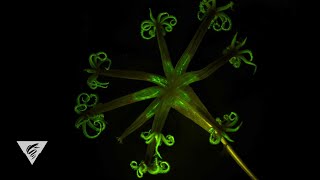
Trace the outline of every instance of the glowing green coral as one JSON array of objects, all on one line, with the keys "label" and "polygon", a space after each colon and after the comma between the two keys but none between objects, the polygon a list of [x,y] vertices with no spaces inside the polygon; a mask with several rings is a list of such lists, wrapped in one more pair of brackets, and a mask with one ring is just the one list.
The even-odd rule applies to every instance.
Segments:
[{"label": "glowing green coral", "polygon": [[[202,21],[196,32],[175,66],[173,66],[165,39],[164,38],[166,32],[171,32],[177,21],[175,17],[165,12],[159,14],[155,20],[150,9],[149,15],[151,20],[146,20],[141,23],[141,35],[143,39],[150,39],[156,36],[162,62],[163,69],[165,76],[158,75],[139,71],[119,70],[110,70],[111,61],[104,52],[91,55],[89,59],[90,68],[84,70],[92,75],[88,78],[88,84],[92,90],[98,87],[106,88],[109,83],[102,83],[97,81],[98,76],[113,77],[146,81],[156,84],[156,86],[149,87],[110,101],[110,102],[97,104],[99,98],[95,95],[89,95],[85,93],[80,94],[77,100],[77,104],[74,110],[81,116],[76,123],[77,128],[82,127],[84,135],[89,138],[95,138],[105,129],[106,125],[103,113],[137,102],[149,99],[154,99],[150,104],[131,124],[117,139],[121,143],[129,135],[138,129],[153,117],[152,127],[150,131],[144,132],[140,135],[145,141],[147,145],[146,159],[138,163],[135,160],[130,163],[131,168],[136,171],[137,177],[142,178],[145,173],[154,174],[161,174],[166,173],[170,170],[170,166],[168,162],[162,161],[162,157],[159,152],[159,148],[163,143],[171,147],[175,141],[172,135],[165,136],[161,133],[166,121],[168,115],[171,109],[176,110],[201,127],[210,134],[209,140],[211,144],[217,144],[222,143],[229,153],[239,165],[252,179],[257,179],[254,175],[247,167],[231,147],[229,143],[234,141],[226,134],[229,132],[234,132],[238,131],[242,123],[236,126],[238,121],[238,117],[236,113],[232,112],[228,115],[224,115],[222,119],[213,117],[199,98],[189,84],[205,79],[225,64],[229,62],[235,67],[239,69],[241,61],[250,65],[257,66],[252,62],[253,56],[251,50],[240,50],[247,40],[240,42],[236,40],[237,34],[233,37],[231,44],[223,51],[222,56],[205,67],[196,71],[186,72],[186,71],[191,60],[194,56],[207,31],[211,27],[217,31],[227,31],[231,29],[231,19],[223,12],[233,7],[233,1],[224,6],[216,8],[216,0],[203,0],[199,6],[198,18]],[[87,126],[97,133],[91,136],[87,131]],[[108,62],[108,67],[104,69],[101,65],[105,62]],[[250,55],[249,59],[245,58],[245,54]]]}]

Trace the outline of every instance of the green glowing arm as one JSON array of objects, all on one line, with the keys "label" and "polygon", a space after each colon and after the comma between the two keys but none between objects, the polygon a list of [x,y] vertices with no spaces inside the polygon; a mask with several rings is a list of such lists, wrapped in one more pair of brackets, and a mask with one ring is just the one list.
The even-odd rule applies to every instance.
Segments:
[{"label": "green glowing arm", "polygon": [[[178,75],[183,74],[186,70],[191,60],[195,54],[203,38],[206,33],[208,28],[211,26],[217,31],[224,30],[226,31],[231,29],[231,21],[229,17],[223,13],[221,12],[232,7],[233,6],[233,2],[231,2],[226,5],[222,7],[216,8],[216,4],[215,0],[203,0],[200,4],[199,6],[200,10],[198,14],[198,18],[203,21],[202,22],[194,36],[188,46],[179,60],[175,68],[175,70]],[[223,22],[221,23],[217,23],[218,19],[219,19]]]},{"label": "green glowing arm", "polygon": [[[158,17],[158,22],[156,27],[157,31],[157,39],[160,52],[164,71],[166,77],[172,76],[171,75],[174,71],[170,56],[166,42],[164,38],[164,34],[162,28],[163,25],[166,25],[165,29],[169,32],[172,31],[172,26],[174,26],[177,22],[176,18],[173,16],[171,16],[167,13],[160,13]],[[165,22],[170,18],[173,19],[169,22]]]},{"label": "green glowing arm", "polygon": [[89,114],[98,114],[113,110],[114,109],[130,104],[148,99],[155,98],[159,96],[161,94],[162,88],[161,88],[157,86],[153,86],[155,87],[150,87],[122,97],[118,98],[107,103],[102,104],[98,104],[94,107],[89,110]]},{"label": "green glowing arm", "polygon": [[124,141],[122,140],[140,127],[147,121],[154,116],[156,110],[159,104],[159,99],[157,98],[150,104],[142,114],[140,114],[138,118],[124,131],[120,137],[118,137],[118,141],[121,143]]},{"label": "green glowing arm", "polygon": [[103,69],[96,71],[98,70],[90,69],[85,69],[86,72],[108,77],[113,77],[127,79],[138,80],[151,82],[163,87],[167,84],[167,80],[163,77],[160,75],[155,75],[155,74],[138,71],[122,70],[117,70],[115,69],[111,70],[107,70]]},{"label": "green glowing arm", "polygon": [[[160,134],[164,125],[171,107],[163,100],[162,100],[157,109],[153,122],[151,132],[155,133],[156,134]],[[153,158],[155,150],[158,154],[158,145],[159,147],[158,141],[153,140],[152,143],[148,144],[146,155],[148,160],[152,159]],[[159,139],[161,139],[160,137]],[[157,138],[156,140],[158,140]]]},{"label": "green glowing arm", "polygon": [[197,95],[194,91],[190,86],[186,86],[185,89],[185,91],[190,98],[199,109],[206,114],[206,116],[211,118],[212,117],[211,115],[205,106],[201,101]]},{"label": "green glowing arm", "polygon": [[[196,71],[188,72],[182,75],[181,79],[183,80],[183,85],[188,85],[195,82],[202,80],[206,78],[212,74],[221,67],[229,61],[235,68],[239,68],[242,60],[245,64],[251,65],[255,67],[254,72],[255,74],[257,66],[252,62],[253,58],[252,52],[248,49],[244,50],[240,50],[240,48],[244,46],[246,41],[246,38],[244,41],[240,42],[236,41],[237,33],[233,38],[230,46],[227,47],[223,52],[224,55],[220,58],[216,60],[215,60],[204,68],[200,70]],[[250,58],[249,57],[249,61],[244,55],[244,54],[248,54]]]},{"label": "green glowing arm", "polygon": [[[157,133],[161,132],[162,129],[164,125],[170,110],[170,103],[165,101],[170,101],[168,100],[161,99],[161,103],[159,105],[155,114],[155,117],[152,126],[152,132],[157,132]],[[160,97],[163,98],[165,97]]]},{"label": "green glowing arm", "polygon": [[198,28],[195,34],[184,52],[180,58],[175,68],[176,74],[180,75],[184,73],[188,67],[189,64],[191,60],[195,54],[203,38],[206,33],[211,22],[214,17],[214,15],[213,13],[209,13],[209,15],[205,17],[201,24]]},{"label": "green glowing arm", "polygon": [[247,174],[251,179],[257,180],[257,178],[247,166],[243,161],[232,148],[229,144],[228,141],[233,142],[228,136],[225,132],[237,132],[242,124],[242,121],[237,127],[233,127],[231,126],[235,126],[238,121],[239,117],[238,116],[235,112],[232,112],[228,115],[224,115],[222,121],[220,118],[216,118],[216,122],[217,122],[223,127],[224,131],[220,134],[216,133],[216,131],[212,127],[209,132],[210,134],[209,142],[215,145],[220,143],[221,142],[225,147],[227,151],[230,155],[236,162]]},{"label": "green glowing arm", "polygon": [[[164,72],[167,78],[168,77],[172,74],[174,70],[166,43],[164,37],[166,33],[167,32],[171,32],[173,28],[177,23],[177,18],[171,15],[170,15],[166,12],[160,13],[156,19],[153,17],[151,9],[149,9],[150,11],[150,20],[143,21],[141,25],[141,36],[145,39],[150,39],[156,36],[157,36],[157,39],[160,52],[164,71]],[[145,35],[145,32],[148,32],[148,36]]]},{"label": "green glowing arm", "polygon": [[253,173],[247,166],[244,162],[237,154],[225,139],[222,136],[221,141],[230,155],[236,162],[246,173],[250,178],[254,180],[258,180],[258,179]]},{"label": "green glowing arm", "polygon": [[183,73],[184,85],[188,85],[195,82],[202,80],[206,78],[215,72],[221,67],[228,62],[228,61],[230,57],[231,56],[227,55],[222,57],[217,60],[215,60],[211,63],[202,69],[200,70],[188,72],[184,74]]},{"label": "green glowing arm", "polygon": [[218,124],[212,119],[211,121],[210,118],[212,117],[207,117],[206,112],[205,114],[204,110],[197,106],[194,102],[194,100],[189,97],[189,99],[186,99],[184,94],[184,96],[180,96],[176,97],[176,100],[174,104],[173,102],[172,108],[176,109],[179,112],[194,122],[208,132],[213,127],[219,131],[219,134],[221,131]]}]

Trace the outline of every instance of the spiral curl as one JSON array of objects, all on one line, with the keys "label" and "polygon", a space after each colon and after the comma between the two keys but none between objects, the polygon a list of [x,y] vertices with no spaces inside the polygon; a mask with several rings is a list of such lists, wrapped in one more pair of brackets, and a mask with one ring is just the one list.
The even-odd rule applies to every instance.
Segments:
[{"label": "spiral curl", "polygon": [[161,25],[161,29],[162,31],[162,27],[164,31],[162,32],[165,36],[165,32],[171,32],[173,29],[173,25],[174,27],[177,23],[177,18],[171,15],[170,15],[166,12],[160,13],[156,19],[153,17],[151,9],[149,7],[150,14],[150,16],[149,14],[151,20],[146,20],[141,23],[141,34],[142,38],[148,40],[156,36],[157,24],[159,24]]},{"label": "spiral curl", "polygon": [[[241,48],[245,45],[247,38],[246,38],[242,41],[238,41],[237,38],[237,34],[239,33],[236,33],[233,38],[231,43],[223,52],[224,55],[231,53],[234,55],[229,59],[230,64],[232,64],[234,68],[239,68],[241,64],[241,62],[244,62],[246,64],[251,65],[255,67],[253,74],[255,74],[255,73],[257,69],[257,65],[251,61],[253,61],[253,56],[252,51],[248,49],[242,50],[239,49]],[[249,58],[247,57],[245,56],[249,56]]]},{"label": "spiral curl", "polygon": [[138,178],[142,178],[144,174],[148,172],[148,173],[153,175],[162,174],[168,173],[170,170],[170,166],[168,162],[159,160],[158,157],[155,157],[153,162],[148,166],[144,161],[141,161],[139,164],[135,161],[131,161],[130,166],[134,171],[135,169]]},{"label": "spiral curl", "polygon": [[217,8],[216,5],[216,0],[202,0],[199,5],[199,10],[197,16],[200,21],[202,21],[203,20],[205,16],[207,16],[209,11],[214,11],[215,16],[214,17],[210,24],[209,29],[212,27],[215,31],[227,31],[231,30],[232,24],[232,22],[229,16],[222,11],[224,11],[233,7],[234,3],[232,1],[227,4],[227,5],[220,7]]},{"label": "spiral curl", "polygon": [[162,158],[158,150],[158,147],[162,145],[162,142],[168,146],[173,146],[175,142],[174,137],[172,135],[168,135],[165,137],[162,133],[158,133],[154,132],[152,134],[150,129],[149,131],[145,132],[142,132],[140,136],[141,136],[141,138],[145,140],[146,144],[149,144],[154,141],[156,142],[155,155],[161,158]]},{"label": "spiral curl", "polygon": [[99,98],[98,97],[96,94],[90,94],[90,95],[86,93],[80,93],[82,94],[78,95],[76,103],[77,103],[74,109],[77,114],[81,114],[82,112],[86,111],[88,107],[92,107],[96,105],[98,101]]},{"label": "spiral curl", "polygon": [[240,128],[242,124],[242,121],[238,126],[234,127],[237,123],[239,119],[239,118],[237,114],[238,113],[232,112],[230,114],[226,114],[223,116],[223,120],[218,117],[214,120],[221,126],[222,132],[220,133],[213,128],[212,127],[209,131],[210,135],[209,141],[210,143],[215,145],[220,143],[222,137],[231,142],[235,142],[228,136],[227,132],[237,132]]},{"label": "spiral curl", "polygon": [[109,70],[111,66],[112,61],[108,58],[106,53],[104,52],[97,52],[99,53],[94,53],[89,56],[89,63],[92,69],[86,70],[88,72],[93,74],[88,78],[87,83],[90,88],[94,90],[98,88],[107,88],[109,84],[109,82],[100,82],[97,80],[98,76],[98,74],[93,72],[99,72],[103,63],[107,62],[108,63],[107,67],[104,67],[105,70]]},{"label": "spiral curl", "polygon": [[[77,129],[78,128],[82,127],[83,133],[87,138],[92,139],[97,138],[106,127],[106,123],[104,120],[104,116],[103,114],[99,114],[97,115],[84,117],[80,117],[76,123],[75,125]],[[87,125],[93,130],[97,133],[94,135],[89,135],[89,133],[87,131]]]}]

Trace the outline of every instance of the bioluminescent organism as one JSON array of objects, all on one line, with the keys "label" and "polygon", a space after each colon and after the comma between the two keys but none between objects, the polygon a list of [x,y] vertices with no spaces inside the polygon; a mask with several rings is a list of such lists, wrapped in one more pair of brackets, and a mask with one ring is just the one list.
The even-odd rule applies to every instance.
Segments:
[{"label": "bioluminescent organism", "polygon": [[[212,29],[216,31],[227,31],[231,30],[232,25],[230,17],[224,12],[233,7],[234,3],[230,2],[224,6],[216,7],[216,0],[202,0],[199,6],[198,19],[202,22],[186,49],[175,66],[173,66],[165,39],[166,33],[171,32],[177,23],[177,18],[165,12],[161,13],[155,18],[150,8],[150,20],[143,21],[141,25],[141,37],[148,40],[156,37],[160,53],[164,72],[164,76],[144,72],[123,70],[110,69],[111,61],[104,52],[93,54],[89,57],[90,68],[84,70],[91,75],[88,79],[87,83],[91,89],[102,88],[108,88],[108,83],[100,82],[96,79],[100,76],[112,77],[146,81],[156,84],[155,85],[138,91],[116,99],[106,103],[99,103],[98,95],[83,93],[78,96],[75,110],[80,116],[76,123],[77,128],[81,127],[85,136],[89,138],[96,138],[105,129],[106,125],[104,118],[104,113],[123,106],[148,99],[154,99],[151,103],[121,135],[117,138],[120,143],[129,135],[140,128],[145,122],[153,120],[151,129],[146,132],[142,132],[140,136],[147,143],[146,158],[140,162],[136,161],[132,161],[130,165],[140,179],[147,173],[155,175],[169,172],[171,166],[164,159],[159,151],[159,147],[163,144],[169,146],[174,145],[176,139],[171,135],[163,135],[162,130],[171,109],[175,109],[208,132],[208,139],[211,144],[216,145],[221,142],[225,148],[242,169],[247,173],[250,178],[257,179],[228,143],[233,141],[228,134],[238,131],[242,123],[238,123],[239,116],[234,112],[225,115],[221,118],[214,118],[210,113],[190,86],[191,84],[206,78],[228,62],[236,68],[240,67],[242,62],[253,66],[256,72],[256,66],[253,62],[253,56],[251,51],[243,48],[247,40],[239,41],[237,32],[232,39],[230,45],[222,52],[222,56],[202,69],[195,71],[187,72],[188,65],[195,54],[208,29]],[[91,128],[95,134],[90,134],[86,128]]]}]

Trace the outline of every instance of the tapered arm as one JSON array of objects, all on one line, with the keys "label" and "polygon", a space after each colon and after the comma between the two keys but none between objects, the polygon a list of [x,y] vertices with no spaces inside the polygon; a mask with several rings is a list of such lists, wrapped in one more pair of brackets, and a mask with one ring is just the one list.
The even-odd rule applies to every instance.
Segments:
[{"label": "tapered arm", "polygon": [[148,106],[144,112],[140,114],[138,118],[126,129],[120,137],[118,137],[118,140],[121,144],[123,140],[123,139],[129,135],[140,127],[147,121],[154,116],[154,115],[159,104],[159,99],[157,98]]},{"label": "tapered arm", "polygon": [[163,90],[159,87],[155,86],[154,87],[150,87],[122,97],[118,98],[107,103],[102,104],[98,104],[92,108],[88,111],[88,114],[98,114],[113,110],[114,109],[130,104],[148,99],[155,98],[159,96],[162,91]]},{"label": "tapered arm", "polygon": [[91,73],[97,73],[97,74],[102,76],[119,78],[137,80],[146,81],[151,82],[160,86],[163,87],[167,84],[167,80],[163,77],[159,75],[139,71],[123,70],[109,69],[111,70],[102,69],[98,71],[97,71],[93,69],[85,69],[86,72]]},{"label": "tapered arm", "polygon": [[198,48],[210,25],[212,20],[213,20],[215,14],[212,10],[208,12],[208,14],[203,20],[189,44],[179,60],[175,68],[176,74],[181,75],[179,74],[183,74],[186,70],[191,60],[195,54]]},{"label": "tapered arm", "polygon": [[189,85],[192,83],[202,80],[206,78],[212,74],[220,68],[227,63],[231,56],[229,55],[225,55],[220,58],[214,61],[202,69],[200,70],[188,72],[184,74],[183,75],[181,79],[183,79],[183,86]]},{"label": "tapered arm", "polygon": [[231,156],[236,162],[246,173],[251,179],[256,180],[258,179],[253,173],[246,165],[243,161],[237,154],[225,139],[222,136],[221,141],[225,147],[228,152]]},{"label": "tapered arm", "polygon": [[156,25],[157,39],[159,48],[162,61],[163,69],[166,76],[166,77],[170,77],[171,75],[174,71],[173,65],[172,64],[171,59],[167,45],[165,40],[164,37],[162,28],[163,28],[159,22]]}]

